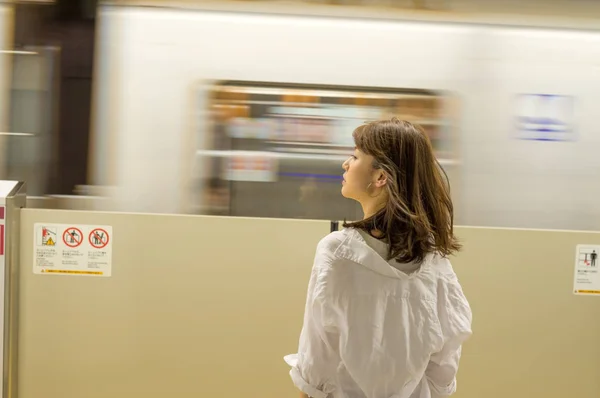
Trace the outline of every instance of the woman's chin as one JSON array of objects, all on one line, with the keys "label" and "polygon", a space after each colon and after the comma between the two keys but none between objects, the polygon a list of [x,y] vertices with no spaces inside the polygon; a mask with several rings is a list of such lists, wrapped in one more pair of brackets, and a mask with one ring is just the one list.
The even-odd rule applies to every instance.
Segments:
[{"label": "woman's chin", "polygon": [[347,190],[345,186],[343,184],[341,188],[341,193],[343,197],[348,198],[349,198]]}]

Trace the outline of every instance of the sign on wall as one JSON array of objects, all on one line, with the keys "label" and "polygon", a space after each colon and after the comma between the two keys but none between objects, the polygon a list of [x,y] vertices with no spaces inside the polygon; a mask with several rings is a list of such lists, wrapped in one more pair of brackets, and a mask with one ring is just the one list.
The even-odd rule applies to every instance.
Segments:
[{"label": "sign on wall", "polygon": [[571,141],[575,140],[574,126],[574,97],[564,95],[542,94],[523,94],[516,97],[516,116],[517,138],[525,140],[552,141]]},{"label": "sign on wall", "polygon": [[33,270],[35,274],[48,275],[48,274],[110,277],[112,266],[112,227],[95,225],[74,225],[43,223],[35,223],[34,228],[34,240],[33,255],[34,259]]},{"label": "sign on wall", "polygon": [[600,296],[600,257],[600,245],[578,245],[576,249],[574,284],[574,293],[578,295],[589,295]]}]

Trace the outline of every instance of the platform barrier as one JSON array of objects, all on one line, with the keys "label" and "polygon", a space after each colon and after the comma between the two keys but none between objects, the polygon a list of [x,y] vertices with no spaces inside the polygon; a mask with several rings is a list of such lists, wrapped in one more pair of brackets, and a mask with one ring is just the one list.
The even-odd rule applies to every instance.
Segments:
[{"label": "platform barrier", "polygon": [[[316,243],[333,228],[329,222],[313,221],[132,214],[35,209],[20,209],[19,256],[20,272],[18,384],[20,398],[82,398],[247,397],[297,397],[282,356],[295,350],[302,322],[306,290]],[[600,389],[600,298],[574,295],[573,280],[577,244],[600,244],[600,234],[592,233],[474,228],[457,228],[465,249],[452,260],[474,310],[474,336],[465,346],[458,384],[458,398],[533,398],[596,397]],[[40,227],[54,228],[65,225],[65,242],[75,246],[83,239],[101,246],[108,242],[88,231],[103,228],[110,236],[111,268],[98,268],[102,274],[34,273],[34,258],[40,255]]]}]

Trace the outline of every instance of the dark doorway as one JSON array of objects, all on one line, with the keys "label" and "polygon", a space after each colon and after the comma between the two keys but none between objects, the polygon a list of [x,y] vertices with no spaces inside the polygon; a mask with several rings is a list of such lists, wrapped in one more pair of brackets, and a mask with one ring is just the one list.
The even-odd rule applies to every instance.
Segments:
[{"label": "dark doorway", "polygon": [[[45,164],[45,181],[35,187],[35,194],[72,194],[75,186],[86,184],[89,134],[90,124],[95,32],[96,0],[59,0],[55,2],[39,3],[24,2],[15,4],[14,50],[28,50],[33,48],[38,53],[43,53],[52,60],[51,68],[47,60],[40,69],[46,67],[53,72],[52,96],[40,106],[40,99],[36,100],[35,112],[44,112],[44,116],[40,118],[42,126],[41,130],[50,132],[44,142],[47,152],[37,152],[34,161],[39,162],[41,157],[50,152],[51,156]],[[13,129],[23,131],[26,127],[14,126],[17,122],[13,116]],[[36,167],[39,171],[40,167],[36,162]],[[21,98],[26,95],[20,92]],[[28,147],[28,152],[34,151]]]}]

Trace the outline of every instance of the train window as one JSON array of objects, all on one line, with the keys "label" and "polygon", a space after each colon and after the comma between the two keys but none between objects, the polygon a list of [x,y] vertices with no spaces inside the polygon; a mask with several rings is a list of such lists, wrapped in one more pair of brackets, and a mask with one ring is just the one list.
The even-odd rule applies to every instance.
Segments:
[{"label": "train window", "polygon": [[363,122],[396,116],[420,124],[428,134],[441,164],[451,173],[457,159],[452,132],[453,116],[449,106],[451,96],[441,91],[283,84],[230,81],[217,83],[209,89],[207,118],[199,130],[203,147],[196,152],[195,169],[201,171],[194,176],[200,189],[194,193],[194,213],[252,217],[327,219],[355,219],[362,216],[361,209],[356,203],[341,197],[342,162],[353,152],[352,130]]}]

